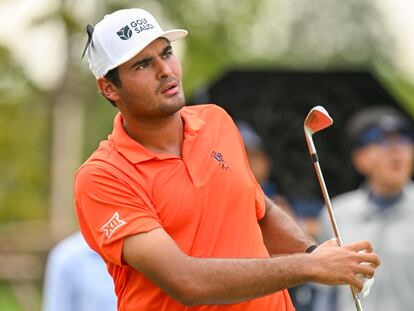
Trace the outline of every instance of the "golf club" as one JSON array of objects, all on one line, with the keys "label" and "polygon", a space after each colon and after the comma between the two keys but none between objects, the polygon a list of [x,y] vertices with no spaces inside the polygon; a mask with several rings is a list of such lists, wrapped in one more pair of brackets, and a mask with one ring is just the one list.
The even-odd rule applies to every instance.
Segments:
[{"label": "golf club", "polygon": [[[319,161],[315,146],[312,137],[313,134],[322,130],[332,125],[333,124],[333,120],[329,115],[327,111],[321,106],[316,106],[311,109],[306,118],[304,122],[304,128],[305,136],[309,150],[319,182],[321,188],[325,203],[330,219],[332,226],[337,242],[338,246],[342,246],[342,241],[336,221],[333,212],[330,199],[323,176],[319,163]],[[357,309],[359,311],[363,311],[362,306],[357,292],[354,287],[351,286],[352,295]]]}]

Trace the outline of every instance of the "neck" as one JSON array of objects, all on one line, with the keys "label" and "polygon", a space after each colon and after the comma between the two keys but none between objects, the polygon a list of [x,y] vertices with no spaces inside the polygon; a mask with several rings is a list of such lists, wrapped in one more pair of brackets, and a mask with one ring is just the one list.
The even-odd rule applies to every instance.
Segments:
[{"label": "neck", "polygon": [[129,136],[154,153],[171,154],[181,157],[181,153],[184,136],[184,125],[178,110],[177,112],[172,115],[162,119],[150,120],[135,120],[124,116],[124,127]]},{"label": "neck", "polygon": [[373,191],[371,191],[369,195],[369,200],[373,203],[382,211],[384,211],[394,206],[401,200],[402,196],[402,192],[397,193],[399,194],[395,194],[389,195],[391,194],[385,195],[387,196],[377,194]]},{"label": "neck", "polygon": [[369,186],[371,190],[375,195],[379,197],[386,198],[398,196],[402,192],[403,188],[404,187],[397,185],[399,186],[384,185],[376,183],[371,181],[370,183],[369,181]]}]

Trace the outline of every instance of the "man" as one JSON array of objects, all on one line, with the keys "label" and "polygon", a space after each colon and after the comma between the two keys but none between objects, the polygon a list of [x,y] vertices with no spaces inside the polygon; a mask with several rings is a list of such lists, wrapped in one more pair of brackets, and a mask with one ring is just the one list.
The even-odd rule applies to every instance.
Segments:
[{"label": "man", "polygon": [[[360,273],[372,277],[379,260],[368,241],[355,242],[342,248],[334,247],[336,241],[329,241],[315,250],[314,242],[285,213],[266,198],[250,171],[239,132],[232,120],[222,109],[214,105],[184,106],[184,96],[181,81],[181,67],[169,43],[188,34],[185,30],[163,31],[152,15],[141,9],[119,10],[106,16],[94,29],[87,52],[91,70],[95,75],[100,92],[121,111],[115,118],[113,132],[77,172],[75,179],[75,199],[80,228],[90,246],[103,257],[115,282],[119,310],[186,310],[188,306],[196,306],[191,310],[295,310],[285,289],[300,283],[312,281],[328,284],[352,284],[361,291],[362,283],[354,274]],[[359,262],[370,262],[373,266],[363,266]],[[364,255],[357,252],[363,249],[367,250]],[[286,256],[269,257],[278,253]]]},{"label": "man", "polygon": [[52,250],[49,255],[46,267],[43,297],[43,311],[116,311],[117,300],[115,295],[113,282],[106,270],[106,266],[102,259],[96,252],[89,248],[80,232],[76,232],[56,245]]},{"label": "man", "polygon": [[[372,288],[369,299],[364,302],[364,311],[402,310],[401,311],[411,310],[414,303],[414,297],[412,291],[414,284],[414,249],[413,245],[414,235],[414,186],[411,181],[412,167],[414,158],[413,147],[413,133],[412,122],[396,110],[388,107],[374,107],[362,111],[354,116],[349,123],[348,132],[352,150],[352,158],[355,168],[365,179],[363,185],[358,189],[339,196],[332,201],[338,225],[345,243],[357,238],[368,239],[374,243],[377,253],[381,256],[383,263],[382,267],[375,277],[375,283]],[[349,296],[349,289],[342,286],[337,288],[337,311],[351,310],[353,303]],[[332,235],[327,212],[321,214],[322,230],[322,240]],[[319,306],[318,311],[326,310]],[[332,311],[332,306],[325,309]]]}]

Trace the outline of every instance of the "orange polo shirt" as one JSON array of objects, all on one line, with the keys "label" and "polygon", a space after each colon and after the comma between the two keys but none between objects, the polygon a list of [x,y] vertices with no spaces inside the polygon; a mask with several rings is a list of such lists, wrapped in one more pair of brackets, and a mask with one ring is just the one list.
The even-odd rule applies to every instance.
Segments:
[{"label": "orange polo shirt", "polygon": [[230,116],[222,109],[214,105],[200,105],[182,108],[180,112],[184,125],[184,139],[181,158],[174,155],[152,153],[127,135],[122,125],[123,121],[121,113],[115,117],[113,132],[81,167],[75,175],[75,204],[80,228],[89,245],[103,257],[114,280],[116,293],[118,297],[118,311],[142,310],[167,311],[190,310],[255,310],[294,310],[286,290],[260,298],[236,304],[187,307],[169,297],[138,271],[121,260],[123,243],[125,237],[162,227],[188,256],[211,258],[268,258],[269,254],[264,244],[258,220],[263,217],[265,212],[264,195],[250,170],[240,135]]}]

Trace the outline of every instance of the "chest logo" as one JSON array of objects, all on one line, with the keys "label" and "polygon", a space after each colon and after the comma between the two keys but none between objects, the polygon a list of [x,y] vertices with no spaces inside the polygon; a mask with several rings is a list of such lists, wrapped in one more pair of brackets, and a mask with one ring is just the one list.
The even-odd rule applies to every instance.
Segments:
[{"label": "chest logo", "polygon": [[225,170],[229,168],[229,166],[224,159],[224,158],[221,152],[212,151],[210,158],[213,159],[218,162],[219,166],[223,169]]},{"label": "chest logo", "polygon": [[111,237],[114,232],[122,226],[126,224],[126,222],[120,218],[120,217],[117,211],[100,229],[101,232],[104,232],[108,240]]}]

